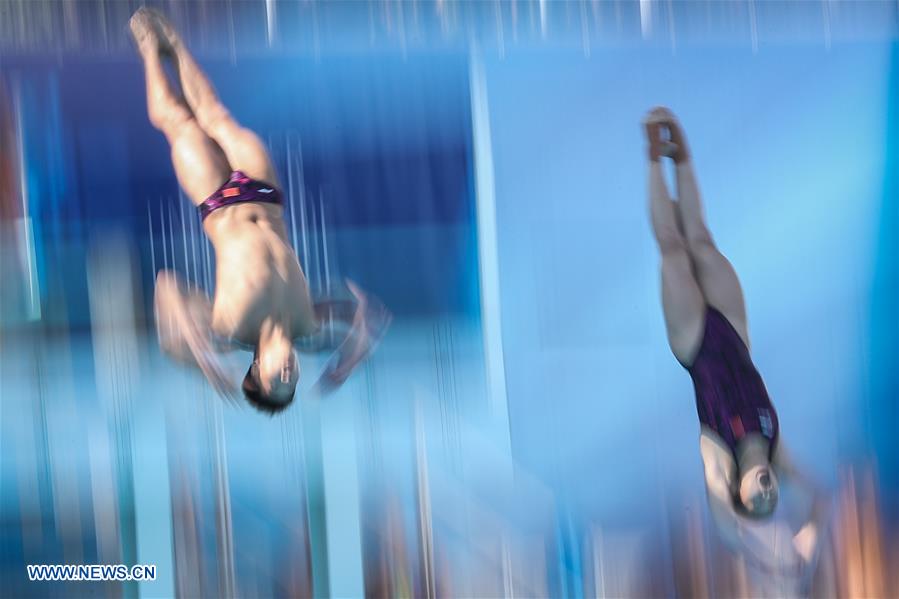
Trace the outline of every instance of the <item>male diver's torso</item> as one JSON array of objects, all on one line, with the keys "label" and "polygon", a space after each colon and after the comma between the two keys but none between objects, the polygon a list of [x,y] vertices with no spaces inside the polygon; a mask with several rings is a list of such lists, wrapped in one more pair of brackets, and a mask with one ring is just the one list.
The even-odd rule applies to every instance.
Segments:
[{"label": "male diver's torso", "polygon": [[216,334],[244,345],[256,346],[260,329],[264,320],[270,318],[286,322],[295,338],[311,334],[315,329],[314,316],[307,283],[294,251],[288,242],[280,205],[251,202],[243,202],[215,210],[204,220],[204,227],[215,249],[216,261],[216,283],[212,322]]}]

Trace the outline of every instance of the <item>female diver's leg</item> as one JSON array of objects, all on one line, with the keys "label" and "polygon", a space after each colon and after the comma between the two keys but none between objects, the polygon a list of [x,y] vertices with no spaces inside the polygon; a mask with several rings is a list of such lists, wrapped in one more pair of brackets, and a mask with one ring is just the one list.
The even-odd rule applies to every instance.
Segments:
[{"label": "female diver's leg", "polygon": [[184,95],[201,128],[221,146],[232,168],[243,172],[251,178],[277,185],[276,173],[266,147],[255,133],[239,124],[220,101],[213,85],[187,48],[177,31],[163,14],[151,10],[158,31],[174,58]]},{"label": "female diver's leg", "polygon": [[131,18],[131,29],[144,63],[146,79],[148,112],[151,123],[165,135],[171,147],[172,160],[179,183],[194,204],[199,204],[229,179],[230,167],[221,149],[201,128],[191,111],[172,90],[163,66],[160,41],[152,20],[152,16],[147,9],[141,8]]},{"label": "female diver's leg", "polygon": [[[736,330],[748,348],[750,344],[744,298],[739,280],[733,267],[717,248],[706,224],[701,196],[690,157],[689,148],[682,128],[674,115],[668,109],[659,109],[658,119],[667,129],[670,141],[668,151],[675,164],[678,193],[677,207],[694,271],[706,302],[722,313]],[[738,456],[739,496],[742,504],[749,512],[762,516],[770,513],[776,506],[778,494],[777,477],[768,465],[769,441],[760,435],[749,435],[741,440],[735,449]]]},{"label": "female diver's leg", "polygon": [[661,121],[669,132],[676,174],[678,199],[677,204],[684,233],[696,276],[706,301],[723,314],[737,331],[746,345],[750,345],[744,297],[741,286],[734,268],[717,247],[707,226],[701,196],[683,129],[675,116],[668,109],[661,109]]},{"label": "female diver's leg", "polygon": [[680,229],[676,207],[670,196],[661,165],[661,125],[652,121],[652,112],[645,123],[646,134],[649,145],[649,200],[652,229],[662,258],[661,276],[663,308],[669,345],[676,358],[684,365],[691,364],[699,348],[704,324],[705,302],[700,288],[694,276],[686,241]]}]

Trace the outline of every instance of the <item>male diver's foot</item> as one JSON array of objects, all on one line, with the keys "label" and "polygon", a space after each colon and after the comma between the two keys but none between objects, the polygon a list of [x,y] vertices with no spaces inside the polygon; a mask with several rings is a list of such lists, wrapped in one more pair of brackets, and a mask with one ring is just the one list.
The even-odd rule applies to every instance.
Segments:
[{"label": "male diver's foot", "polygon": [[132,36],[140,52],[145,55],[149,52],[158,52],[160,48],[160,38],[154,25],[152,17],[149,10],[145,7],[140,7],[132,16],[129,21],[129,25]]},{"label": "male diver's foot", "polygon": [[165,15],[154,9],[147,9],[156,31],[160,39],[160,44],[166,52],[174,55],[183,45],[181,38],[177,31]]}]

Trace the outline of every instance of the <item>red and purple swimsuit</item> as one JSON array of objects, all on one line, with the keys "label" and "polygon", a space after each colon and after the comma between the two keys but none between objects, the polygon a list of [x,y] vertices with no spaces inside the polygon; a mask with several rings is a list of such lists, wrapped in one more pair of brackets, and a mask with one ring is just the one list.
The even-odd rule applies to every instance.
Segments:
[{"label": "red and purple swimsuit", "polygon": [[772,455],[775,448],[779,431],[778,418],[763,381],[751,359],[748,348],[730,322],[716,309],[708,307],[706,314],[704,335],[700,349],[691,366],[687,367],[694,383],[697,409],[700,422],[715,431],[734,452],[740,440],[750,433],[759,433],[769,440]]},{"label": "red and purple swimsuit", "polygon": [[198,206],[203,220],[214,211],[226,206],[243,202],[259,202],[279,204],[283,203],[281,192],[274,186],[250,178],[241,171],[235,171],[230,175],[230,179]]}]

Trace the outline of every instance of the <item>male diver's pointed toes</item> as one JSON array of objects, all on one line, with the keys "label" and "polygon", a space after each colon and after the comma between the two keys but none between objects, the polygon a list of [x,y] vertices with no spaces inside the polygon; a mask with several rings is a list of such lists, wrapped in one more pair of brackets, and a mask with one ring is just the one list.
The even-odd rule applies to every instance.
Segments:
[{"label": "male diver's pointed toes", "polygon": [[132,41],[138,51],[143,54],[149,51],[154,47],[159,49],[160,39],[153,26],[152,21],[142,7],[133,13],[128,22],[126,27],[127,35]]}]

